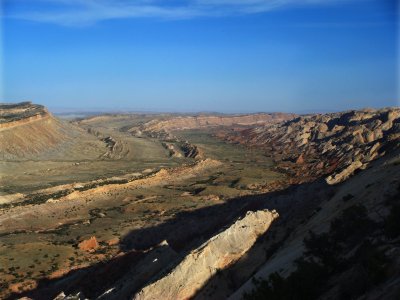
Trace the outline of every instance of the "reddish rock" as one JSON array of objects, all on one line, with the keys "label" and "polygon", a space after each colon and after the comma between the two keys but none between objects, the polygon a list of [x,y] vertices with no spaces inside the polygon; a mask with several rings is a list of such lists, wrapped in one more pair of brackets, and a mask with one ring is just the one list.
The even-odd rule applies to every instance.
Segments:
[{"label": "reddish rock", "polygon": [[301,155],[297,158],[296,163],[297,164],[303,164],[304,163],[304,159],[303,154],[299,154]]},{"label": "reddish rock", "polygon": [[78,246],[80,250],[92,252],[93,251],[99,247],[99,245],[95,236],[92,237],[79,243]]}]

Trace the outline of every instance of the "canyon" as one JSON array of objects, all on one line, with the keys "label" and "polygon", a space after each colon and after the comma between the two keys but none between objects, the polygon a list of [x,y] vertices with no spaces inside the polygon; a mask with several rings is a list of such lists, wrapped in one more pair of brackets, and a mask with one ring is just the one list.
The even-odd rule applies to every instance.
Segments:
[{"label": "canyon", "polygon": [[283,113],[235,114],[102,114],[69,120],[53,116],[45,107],[27,102],[16,104],[1,104],[0,112],[0,297],[6,299],[200,299],[283,299],[278,297],[305,299],[396,299],[400,294],[399,194],[400,190],[400,111],[398,107],[303,115]]}]

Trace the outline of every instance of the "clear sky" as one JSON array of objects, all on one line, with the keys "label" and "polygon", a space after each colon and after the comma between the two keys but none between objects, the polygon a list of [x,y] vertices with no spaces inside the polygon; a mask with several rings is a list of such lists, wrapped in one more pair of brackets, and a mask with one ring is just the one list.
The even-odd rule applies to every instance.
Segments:
[{"label": "clear sky", "polygon": [[399,8],[395,0],[149,0],[0,0],[2,7],[2,56],[1,69],[2,81],[0,102],[13,102],[28,100],[46,105],[52,109],[94,109],[117,110],[249,112],[258,111],[290,111],[297,112],[346,110],[351,108],[376,107],[399,105],[398,81],[398,60]]}]

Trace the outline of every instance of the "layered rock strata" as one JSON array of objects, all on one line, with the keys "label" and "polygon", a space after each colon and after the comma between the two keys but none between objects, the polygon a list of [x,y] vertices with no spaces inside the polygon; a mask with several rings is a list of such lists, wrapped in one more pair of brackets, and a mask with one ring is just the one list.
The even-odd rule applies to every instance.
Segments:
[{"label": "layered rock strata", "polygon": [[326,179],[329,184],[335,184],[343,181],[360,168],[365,168],[370,161],[382,156],[388,151],[399,146],[400,136],[400,108],[386,108],[378,110],[369,109],[337,113],[303,116],[277,124],[267,125],[230,133],[226,137],[226,132],[221,132],[220,137],[233,142],[237,142],[256,147],[262,147],[272,156],[278,164],[280,169],[293,175],[300,181],[306,181],[328,175]]}]

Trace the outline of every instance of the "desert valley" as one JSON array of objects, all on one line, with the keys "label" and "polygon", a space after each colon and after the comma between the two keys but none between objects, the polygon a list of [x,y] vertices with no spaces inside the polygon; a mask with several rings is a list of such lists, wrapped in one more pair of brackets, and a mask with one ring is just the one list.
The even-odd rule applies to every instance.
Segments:
[{"label": "desert valley", "polygon": [[398,107],[356,110],[322,114],[262,113],[252,114],[219,114],[135,113],[91,115],[72,119],[53,115],[44,106],[28,102],[0,104],[0,299],[194,299],[400,299],[400,111]]}]

